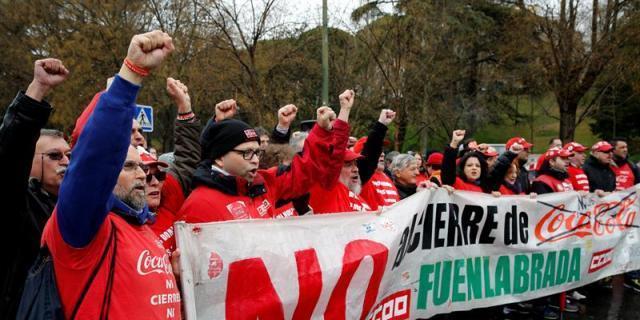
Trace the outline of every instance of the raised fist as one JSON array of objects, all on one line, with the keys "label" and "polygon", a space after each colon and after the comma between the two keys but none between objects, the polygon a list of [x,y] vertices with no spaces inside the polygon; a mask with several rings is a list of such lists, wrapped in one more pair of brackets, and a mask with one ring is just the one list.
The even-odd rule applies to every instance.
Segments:
[{"label": "raised fist", "polygon": [[278,127],[285,128],[289,128],[292,122],[295,120],[297,112],[297,107],[292,104],[288,104],[290,105],[286,105],[278,110]]},{"label": "raised fist", "polygon": [[389,109],[383,109],[380,114],[378,121],[384,125],[387,126],[395,119],[396,113],[393,111]]},{"label": "raised fist", "polygon": [[159,66],[174,49],[171,37],[166,33],[159,30],[155,30],[147,33],[136,35],[133,37],[130,43],[127,54],[127,59],[134,64],[139,67],[151,70]]},{"label": "raised fist", "polygon": [[236,101],[232,99],[228,99],[216,104],[215,109],[215,117],[216,123],[225,119],[231,118],[236,115],[237,109],[237,105]]},{"label": "raised fist", "polygon": [[464,130],[454,130],[452,134],[451,144],[450,146],[454,148],[457,148],[460,142],[464,139],[466,131]]},{"label": "raised fist", "polygon": [[191,104],[190,97],[188,93],[188,87],[178,80],[169,77],[167,80],[167,91],[176,104],[178,108],[178,113],[187,113],[191,111]]},{"label": "raised fist", "polygon": [[54,87],[65,81],[69,73],[68,69],[63,64],[60,60],[52,58],[48,58],[35,61],[34,66],[34,77],[26,92],[26,95],[40,102],[48,92]]},{"label": "raised fist", "polygon": [[332,128],[332,122],[336,119],[336,115],[334,111],[330,108],[326,106],[324,106],[317,109],[317,122],[318,126],[319,126],[326,130],[331,130]]},{"label": "raised fist", "polygon": [[350,109],[353,105],[355,96],[355,92],[352,90],[346,90],[341,94],[339,95],[340,107],[343,108],[348,108]]}]

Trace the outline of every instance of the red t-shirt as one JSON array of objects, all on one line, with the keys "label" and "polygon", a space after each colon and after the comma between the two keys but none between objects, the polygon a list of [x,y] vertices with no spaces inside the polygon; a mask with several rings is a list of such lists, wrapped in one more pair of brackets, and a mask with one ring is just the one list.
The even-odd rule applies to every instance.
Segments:
[{"label": "red t-shirt", "polygon": [[[56,211],[48,222],[43,233],[43,239],[52,254],[57,284],[65,316],[69,317],[90,274],[98,263],[108,241],[113,222],[116,229],[116,251],[114,275],[109,307],[107,313],[110,319],[181,319],[181,296],[171,266],[170,259],[155,233],[146,225],[138,226],[130,224],[120,217],[112,213],[108,214],[94,239],[85,248],[73,248],[62,239],[57,222]],[[112,246],[91,285],[77,314],[76,319],[98,319],[105,297],[106,284],[110,268],[109,264],[114,251]]]},{"label": "red t-shirt", "polygon": [[633,172],[631,168],[628,163],[625,163],[621,166],[612,165],[611,167],[615,174],[616,178],[616,190],[623,190],[634,186],[635,177]]},{"label": "red t-shirt", "polygon": [[588,178],[584,172],[585,171],[581,168],[574,167],[573,165],[570,165],[567,171],[569,176],[569,180],[572,185],[574,190],[579,191],[588,191],[590,190]]},{"label": "red t-shirt", "polygon": [[393,182],[384,172],[376,171],[372,176],[368,182],[364,185],[360,194],[361,198],[368,204],[369,204],[372,210],[377,210],[379,206],[387,207],[392,205],[400,200],[397,190]]},{"label": "red t-shirt", "polygon": [[343,212],[366,211],[372,210],[365,200],[351,191],[342,183],[337,182],[331,190],[327,190],[317,185],[311,189],[309,203],[313,210],[314,214],[340,213]]}]

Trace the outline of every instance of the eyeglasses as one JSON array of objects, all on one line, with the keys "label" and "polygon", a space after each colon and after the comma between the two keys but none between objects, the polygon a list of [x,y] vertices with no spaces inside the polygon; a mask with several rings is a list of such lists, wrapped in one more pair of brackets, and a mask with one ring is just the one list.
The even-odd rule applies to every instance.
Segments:
[{"label": "eyeglasses", "polygon": [[154,176],[160,183],[166,179],[166,172],[165,172],[158,170],[156,172],[152,173],[147,173],[146,178],[146,182],[150,184]]},{"label": "eyeglasses", "polygon": [[141,162],[139,162],[131,160],[126,160],[122,168],[126,171],[133,171],[137,170],[138,166],[145,174],[148,174],[149,170],[149,166]]},{"label": "eyeglasses", "polygon": [[56,161],[58,161],[61,160],[65,155],[69,160],[71,157],[71,152],[69,151],[63,153],[62,151],[56,150],[57,151],[52,151],[43,153],[39,153],[44,156],[46,155],[49,159]]},{"label": "eyeglasses", "polygon": [[259,149],[253,150],[254,149],[240,150],[233,149],[230,151],[233,151],[239,154],[241,154],[244,160],[251,160],[255,154],[258,158],[261,158],[264,153],[264,151]]}]

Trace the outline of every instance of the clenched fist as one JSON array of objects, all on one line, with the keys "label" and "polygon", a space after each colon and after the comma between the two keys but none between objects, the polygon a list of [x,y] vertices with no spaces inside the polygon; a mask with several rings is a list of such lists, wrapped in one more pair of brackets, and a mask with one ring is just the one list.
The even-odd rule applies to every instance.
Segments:
[{"label": "clenched fist", "polygon": [[68,69],[63,64],[60,60],[52,58],[48,58],[35,61],[34,66],[34,77],[25,94],[37,101],[41,101],[51,89],[65,81],[69,73]]},{"label": "clenched fist", "polygon": [[464,139],[466,131],[464,130],[456,130],[452,132],[452,137],[450,145],[453,148],[457,148],[460,142]]},{"label": "clenched fist", "polygon": [[332,122],[336,119],[336,115],[334,111],[330,108],[326,106],[324,106],[317,109],[317,124],[322,128],[328,131],[332,129]]},{"label": "clenched fist", "polygon": [[159,66],[174,49],[171,37],[166,33],[159,30],[155,30],[147,33],[136,35],[132,38],[128,50],[127,57],[134,65],[147,69],[153,69]]},{"label": "clenched fist", "polygon": [[355,92],[352,90],[346,90],[341,94],[339,95],[340,107],[342,108],[346,108],[350,109],[353,106],[355,97]]},{"label": "clenched fist", "polygon": [[225,119],[232,118],[236,114],[237,110],[237,105],[236,101],[232,99],[228,99],[218,103],[215,107],[215,117],[216,123]]},{"label": "clenched fist", "polygon": [[294,104],[290,104],[283,107],[278,110],[278,127],[283,128],[289,128],[292,122],[295,120],[297,112],[297,108]]},{"label": "clenched fist", "polygon": [[176,104],[178,108],[178,113],[187,113],[191,111],[191,104],[190,97],[188,93],[188,87],[178,80],[169,77],[167,80],[167,91]]},{"label": "clenched fist", "polygon": [[380,114],[378,121],[384,125],[387,126],[395,119],[396,113],[393,111],[389,109],[383,109]]}]

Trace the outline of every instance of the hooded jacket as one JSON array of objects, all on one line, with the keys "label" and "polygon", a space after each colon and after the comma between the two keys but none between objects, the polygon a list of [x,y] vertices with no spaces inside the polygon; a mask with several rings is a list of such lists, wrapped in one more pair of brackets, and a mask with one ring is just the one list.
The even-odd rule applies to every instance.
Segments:
[{"label": "hooded jacket", "polygon": [[616,178],[614,172],[609,164],[602,164],[598,159],[591,155],[585,162],[583,169],[588,178],[590,192],[594,192],[596,190],[602,190],[608,192],[615,191],[616,187]]},{"label": "hooded jacket", "polygon": [[348,138],[349,124],[338,119],[334,124],[331,132],[316,125],[311,131],[305,142],[303,156],[297,155],[293,158],[290,170],[279,175],[273,170],[258,170],[253,182],[249,184],[245,179],[227,174],[213,168],[211,160],[203,161],[198,167],[193,178],[195,188],[182,207],[179,214],[180,218],[190,223],[221,221],[241,219],[261,219],[272,218],[276,217],[275,204],[279,199],[292,199],[303,195],[308,192],[314,181],[325,183],[336,180],[339,175],[340,167],[333,165],[327,166],[331,158],[333,162],[342,161]]}]

